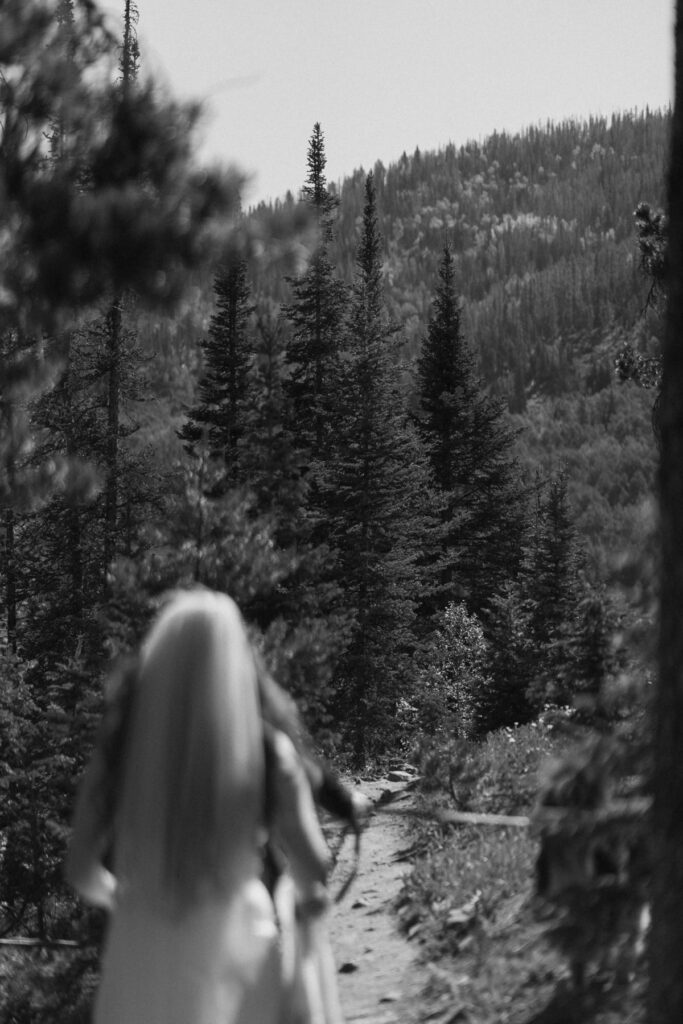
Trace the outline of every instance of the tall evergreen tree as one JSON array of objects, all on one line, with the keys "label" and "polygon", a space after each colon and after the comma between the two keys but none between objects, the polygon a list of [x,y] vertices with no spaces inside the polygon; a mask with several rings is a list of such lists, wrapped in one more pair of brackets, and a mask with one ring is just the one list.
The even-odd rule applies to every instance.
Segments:
[{"label": "tall evergreen tree", "polygon": [[308,459],[319,457],[322,452],[326,433],[330,432],[335,409],[334,394],[347,293],[345,286],[336,276],[329,254],[329,246],[333,236],[334,215],[339,201],[328,189],[325,176],[326,159],[323,133],[320,124],[316,123],[310,140],[307,159],[308,175],[302,191],[302,199],[314,215],[318,229],[318,242],[304,275],[290,281],[293,299],[283,309],[283,314],[291,325],[292,333],[287,352],[290,374],[287,384],[287,390],[297,425],[297,443],[306,453]]},{"label": "tall evergreen tree", "polygon": [[606,715],[605,684],[617,663],[612,647],[612,641],[616,628],[616,622],[606,594],[597,588],[585,588],[579,598],[576,613],[575,637],[571,652],[571,661],[568,667],[571,674],[574,704],[583,720],[597,723]]},{"label": "tall evergreen tree", "polygon": [[579,573],[580,561],[575,529],[569,505],[566,476],[561,475],[550,482],[547,492],[539,497],[535,534],[526,555],[523,589],[529,616],[528,633],[529,643],[535,654],[534,672],[528,683],[528,696],[533,708],[538,712],[545,703],[567,704],[571,702],[573,681],[567,670],[572,662],[576,635],[577,613],[581,598]]},{"label": "tall evergreen tree", "polygon": [[[103,564],[103,579],[106,587],[107,575],[116,552],[120,499],[120,474],[121,382],[121,378],[124,371],[124,351],[123,340],[124,294],[118,291],[114,296],[104,321],[104,333],[108,387],[107,392],[107,421],[105,457]],[[137,78],[139,57],[136,29],[139,14],[134,0],[125,0],[123,40],[120,53],[120,87],[124,109],[127,104]]]},{"label": "tall evergreen tree", "polygon": [[[67,467],[62,486],[27,520],[22,535],[24,553],[22,571],[24,592],[31,595],[24,614],[26,630],[32,635],[28,652],[32,658],[65,656],[89,634],[106,595],[107,585],[102,573],[102,555],[106,525],[106,487],[96,487],[96,481],[105,481],[109,448],[109,366],[105,348],[109,326],[103,318],[70,331],[64,345],[64,355],[54,386],[33,403],[31,411],[35,450],[33,456],[37,463],[53,460]],[[154,471],[150,451],[137,442],[139,424],[135,409],[145,393],[145,379],[141,372],[141,355],[134,332],[123,329],[120,337],[121,371],[118,376],[117,485],[116,531],[112,538],[111,565],[118,555],[131,555],[138,547],[141,528],[159,501],[159,474]]]},{"label": "tall evergreen tree", "polygon": [[337,553],[337,575],[353,616],[351,639],[339,669],[340,701],[352,731],[357,759],[361,762],[367,752],[390,738],[389,726],[408,673],[408,660],[416,645],[416,608],[424,593],[425,582],[420,564],[425,542],[434,526],[430,516],[430,475],[421,445],[406,415],[404,399],[400,389],[392,330],[383,306],[381,239],[379,235],[373,177],[367,176],[362,233],[358,247],[356,276],[347,327],[345,357],[337,388],[340,411],[327,483],[330,513],[329,537]]},{"label": "tall evergreen tree", "polygon": [[446,561],[450,578],[447,587],[466,600],[470,611],[479,614],[494,594],[517,573],[525,521],[525,502],[513,454],[514,435],[506,420],[502,404],[489,397],[476,371],[475,357],[462,335],[459,298],[455,286],[455,261],[449,246],[444,247],[432,314],[417,365],[420,432],[427,446],[437,484],[445,497]]},{"label": "tall evergreen tree", "polygon": [[485,629],[488,645],[487,681],[475,696],[476,711],[475,716],[478,730],[483,733],[503,727],[526,723],[533,717],[534,709],[527,693],[529,682],[534,670],[536,653],[529,641],[529,612],[518,584],[510,581],[490,601],[485,614]]},{"label": "tall evergreen tree", "polygon": [[242,463],[245,481],[257,496],[257,505],[262,511],[275,515],[278,521],[278,543],[287,546],[301,535],[301,511],[306,499],[307,486],[296,444],[295,420],[286,390],[287,360],[283,323],[271,310],[263,308],[257,312],[257,323],[253,341],[253,356],[248,370],[244,417],[244,426]]},{"label": "tall evergreen tree", "polygon": [[201,442],[211,456],[221,462],[225,468],[228,479],[234,482],[240,477],[239,466],[240,442],[245,430],[245,419],[248,394],[248,377],[252,354],[253,343],[248,336],[248,321],[253,309],[247,277],[246,260],[240,260],[220,268],[214,279],[216,310],[210,319],[208,337],[200,343],[204,354],[204,372],[198,387],[198,403],[188,412],[186,421],[178,434],[192,454]]},{"label": "tall evergreen tree", "polygon": [[16,332],[9,331],[0,337],[0,511],[2,530],[2,540],[0,544],[0,570],[2,574],[2,591],[0,595],[0,606],[3,612],[3,627],[0,631],[0,645],[16,654],[18,644],[19,590],[21,555],[18,537],[25,512],[51,487],[53,473],[43,473],[30,460],[29,453],[33,444],[28,413],[28,400],[45,385],[44,373],[40,373],[41,361],[37,356],[35,343],[21,339]]}]

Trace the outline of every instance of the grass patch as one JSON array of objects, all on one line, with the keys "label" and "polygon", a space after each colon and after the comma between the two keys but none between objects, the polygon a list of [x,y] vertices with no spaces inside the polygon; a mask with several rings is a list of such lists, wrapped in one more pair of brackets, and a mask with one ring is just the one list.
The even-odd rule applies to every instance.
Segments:
[{"label": "grass patch", "polygon": [[457,955],[470,933],[467,920],[459,921],[458,910],[472,903],[477,921],[495,922],[498,911],[514,899],[531,893],[537,844],[527,828],[455,826],[442,826],[430,816],[433,811],[446,808],[486,813],[521,814],[529,813],[537,796],[539,772],[546,759],[558,753],[564,740],[545,725],[528,725],[515,729],[506,729],[490,735],[482,742],[453,741],[429,745],[417,752],[423,779],[419,802],[425,817],[416,819],[416,843],[421,852],[401,894],[399,910],[404,929],[411,935],[419,934],[429,956]]},{"label": "grass patch", "polygon": [[535,845],[525,829],[499,829],[494,837],[482,830],[467,827],[460,829],[429,849],[417,862],[405,885],[401,898],[400,913],[407,931],[413,935],[418,933],[430,957],[454,956],[471,945],[470,938],[473,932],[470,926],[476,919],[494,922],[499,908],[528,890],[536,851]]},{"label": "grass patch", "polygon": [[560,757],[577,738],[577,730],[567,731],[553,721],[495,732],[480,743],[446,742],[425,746],[417,755],[423,779],[418,801],[424,815],[416,819],[414,840],[419,853],[396,904],[403,932],[419,945],[431,979],[424,994],[437,1018],[441,1004],[446,1018],[478,1024],[572,1024],[579,1020],[593,1024],[640,1024],[644,1019],[644,977],[632,975],[624,982],[594,969],[579,992],[574,985],[570,961],[557,935],[561,913],[535,896],[535,873],[539,839],[531,828],[439,824],[429,811],[445,808],[492,814],[529,814],[536,804],[541,776],[549,760]]}]

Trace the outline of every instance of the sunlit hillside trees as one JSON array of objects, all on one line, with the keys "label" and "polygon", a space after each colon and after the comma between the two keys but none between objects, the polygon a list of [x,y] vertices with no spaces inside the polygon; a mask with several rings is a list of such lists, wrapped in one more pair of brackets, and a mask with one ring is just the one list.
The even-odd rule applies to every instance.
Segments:
[{"label": "sunlit hillside trees", "polygon": [[[483,140],[451,144],[440,151],[405,153],[390,165],[376,164],[373,170],[381,213],[380,229],[385,240],[388,311],[402,323],[414,355],[430,317],[432,289],[446,238],[456,254],[465,334],[478,356],[485,382],[521,412],[529,395],[562,394],[582,386],[588,375],[606,381],[612,374],[614,355],[599,344],[608,331],[632,340],[637,351],[649,350],[656,325],[636,323],[649,291],[640,270],[640,256],[634,247],[634,211],[645,199],[654,210],[662,206],[669,112],[645,110],[535,126],[518,133],[496,132]],[[352,278],[356,224],[362,213],[365,171],[360,169],[340,184],[334,261],[348,282]]]}]

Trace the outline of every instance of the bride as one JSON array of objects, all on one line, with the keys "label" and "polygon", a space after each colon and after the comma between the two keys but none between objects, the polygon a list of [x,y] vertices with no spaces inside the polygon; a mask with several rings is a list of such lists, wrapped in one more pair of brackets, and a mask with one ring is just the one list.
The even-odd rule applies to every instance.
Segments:
[{"label": "bride", "polygon": [[[225,595],[199,589],[176,594],[161,612],[142,645],[136,669],[128,675],[123,698],[112,704],[79,791],[66,870],[69,881],[87,902],[109,909],[111,917],[94,1017],[95,1024],[271,1024],[281,1020],[282,985],[280,943],[273,901],[261,880],[265,792],[265,746],[255,666],[243,620],[235,603]],[[275,807],[268,826],[285,852],[296,904],[302,908],[325,908],[329,852],[319,827],[306,775],[291,740],[282,731],[271,730],[269,760]],[[332,1016],[336,1019],[335,998],[331,993]]]}]

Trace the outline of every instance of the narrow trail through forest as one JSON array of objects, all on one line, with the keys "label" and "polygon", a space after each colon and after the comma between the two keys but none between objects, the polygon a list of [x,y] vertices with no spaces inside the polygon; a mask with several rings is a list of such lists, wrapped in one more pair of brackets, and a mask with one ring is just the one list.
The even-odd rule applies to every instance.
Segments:
[{"label": "narrow trail through forest", "polygon": [[[427,980],[427,970],[416,961],[416,950],[399,931],[392,905],[401,889],[403,876],[412,869],[405,855],[410,846],[409,819],[402,813],[412,796],[405,783],[380,779],[362,783],[359,788],[376,806],[362,835],[358,873],[342,901],[334,907],[331,923],[331,934],[338,971],[340,993],[346,1024],[412,1024],[425,1019],[421,1012],[421,994]],[[333,875],[332,889],[335,894],[353,869],[353,841],[346,839]]]}]

